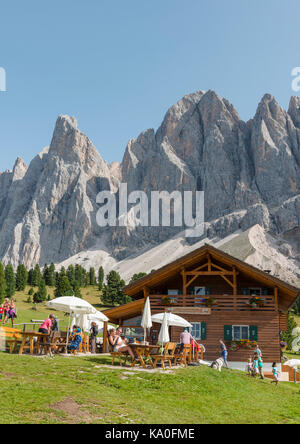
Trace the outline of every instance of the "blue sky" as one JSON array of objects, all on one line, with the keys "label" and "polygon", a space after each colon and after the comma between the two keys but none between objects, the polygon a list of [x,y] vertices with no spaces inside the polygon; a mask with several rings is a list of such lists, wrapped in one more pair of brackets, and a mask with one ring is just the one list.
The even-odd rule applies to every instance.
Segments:
[{"label": "blue sky", "polygon": [[184,95],[201,89],[206,90],[213,89],[233,103],[244,120],[252,117],[261,98],[266,92],[275,95],[280,104],[286,108],[291,95],[295,95],[291,88],[291,69],[300,65],[300,0],[147,0],[52,0],[47,2],[38,0],[11,0],[0,5],[0,67],[5,68],[7,75],[7,93],[0,92],[0,148],[1,152],[0,171],[12,167],[17,156],[23,157],[27,163],[50,142],[56,118],[61,114],[74,115],[78,120],[80,129],[89,136],[106,161],[121,160],[128,140],[148,128],[158,128],[167,109]]}]

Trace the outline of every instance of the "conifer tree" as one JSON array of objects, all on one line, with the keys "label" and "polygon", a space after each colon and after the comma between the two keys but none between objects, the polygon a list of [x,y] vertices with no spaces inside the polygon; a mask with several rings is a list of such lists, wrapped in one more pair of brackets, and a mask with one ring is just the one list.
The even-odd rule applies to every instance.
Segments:
[{"label": "conifer tree", "polygon": [[34,295],[34,302],[36,303],[40,303],[46,300],[47,298],[47,292],[45,280],[42,278],[41,278],[39,283],[38,290]]},{"label": "conifer tree", "polygon": [[104,278],[104,270],[102,266],[100,266],[98,273],[98,281],[99,289],[101,292],[103,288]]},{"label": "conifer tree", "polygon": [[119,274],[113,269],[107,276],[106,283],[103,288],[102,299],[103,303],[113,306],[117,304],[123,304],[129,301],[128,297],[122,292],[122,288],[125,286],[125,282],[121,278]]},{"label": "conifer tree", "polygon": [[17,291],[24,291],[26,287],[28,279],[28,273],[26,267],[22,264],[21,264],[17,267],[16,278],[16,287]]},{"label": "conifer tree", "polygon": [[41,270],[40,269],[39,265],[37,264],[33,270],[32,281],[30,285],[37,287],[38,287],[40,282],[42,278]]},{"label": "conifer tree", "polygon": [[0,304],[3,303],[4,300],[6,296],[6,286],[5,275],[5,271],[2,263],[0,261]]},{"label": "conifer tree", "polygon": [[7,298],[11,298],[15,293],[16,287],[16,283],[14,270],[12,266],[10,264],[6,266],[5,271],[6,291],[6,296]]},{"label": "conifer tree", "polygon": [[95,270],[92,266],[89,271],[89,285],[96,285],[96,279]]},{"label": "conifer tree", "polygon": [[54,295],[55,293],[55,297],[58,297],[70,295],[74,294],[73,289],[69,281],[67,276],[63,274],[59,273],[55,290]]}]

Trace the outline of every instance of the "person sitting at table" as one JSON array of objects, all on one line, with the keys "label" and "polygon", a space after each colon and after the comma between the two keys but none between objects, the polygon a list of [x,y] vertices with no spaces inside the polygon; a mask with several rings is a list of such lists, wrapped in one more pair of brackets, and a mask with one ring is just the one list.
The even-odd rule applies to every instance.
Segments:
[{"label": "person sitting at table", "polygon": [[113,348],[114,353],[115,352],[119,352],[124,353],[128,352],[134,362],[135,356],[130,346],[126,344],[126,343],[118,334],[116,330],[117,329],[111,329],[109,332],[109,341]]},{"label": "person sitting at table", "polygon": [[123,339],[126,344],[128,344],[129,340],[128,342],[128,339],[123,336],[123,332],[122,327],[118,327],[116,330],[118,336],[122,339]]},{"label": "person sitting at table", "polygon": [[67,348],[68,348],[68,351],[80,350],[79,349],[82,339],[81,334],[81,329],[75,325],[73,327],[73,335],[72,335],[70,343]]}]

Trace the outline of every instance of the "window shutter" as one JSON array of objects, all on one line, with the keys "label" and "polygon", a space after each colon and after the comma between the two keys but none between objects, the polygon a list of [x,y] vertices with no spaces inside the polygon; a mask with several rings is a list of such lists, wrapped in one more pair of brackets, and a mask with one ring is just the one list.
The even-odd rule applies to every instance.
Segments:
[{"label": "window shutter", "polygon": [[183,290],[179,290],[178,293],[178,295],[183,295]]},{"label": "window shutter", "polygon": [[242,288],[242,295],[249,295],[250,293],[250,292],[249,288]]},{"label": "window shutter", "polygon": [[224,340],[228,341],[232,340],[232,325],[225,325],[224,328]]},{"label": "window shutter", "polygon": [[205,289],[205,294],[207,295],[211,295],[211,288],[207,287]]},{"label": "window shutter", "polygon": [[256,326],[250,326],[249,331],[249,337],[250,335],[249,339],[253,341],[257,341],[258,339],[258,327]]},{"label": "window shutter", "polygon": [[206,322],[202,322],[201,325],[201,340],[206,340],[207,334],[207,326]]},{"label": "window shutter", "polygon": [[190,287],[190,292],[189,293],[190,295],[194,295],[194,287]]}]

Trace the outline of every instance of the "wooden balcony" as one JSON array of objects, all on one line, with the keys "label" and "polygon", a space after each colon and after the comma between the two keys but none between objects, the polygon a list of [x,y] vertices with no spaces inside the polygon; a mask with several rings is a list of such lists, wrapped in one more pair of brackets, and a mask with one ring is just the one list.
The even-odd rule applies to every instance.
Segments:
[{"label": "wooden balcony", "polygon": [[[244,295],[238,295],[235,297],[232,295],[212,295],[208,296],[188,295],[179,295],[173,296],[167,295],[149,295],[151,303],[151,309],[156,312],[159,311],[163,311],[166,309],[174,307],[190,307],[199,308],[209,306],[203,301],[211,298],[215,300],[215,303],[209,307],[213,312],[228,311],[261,311],[276,311],[276,306],[273,295],[260,296],[264,302],[264,306],[251,307],[248,303],[250,296]],[[167,299],[166,303],[162,302]]]}]

